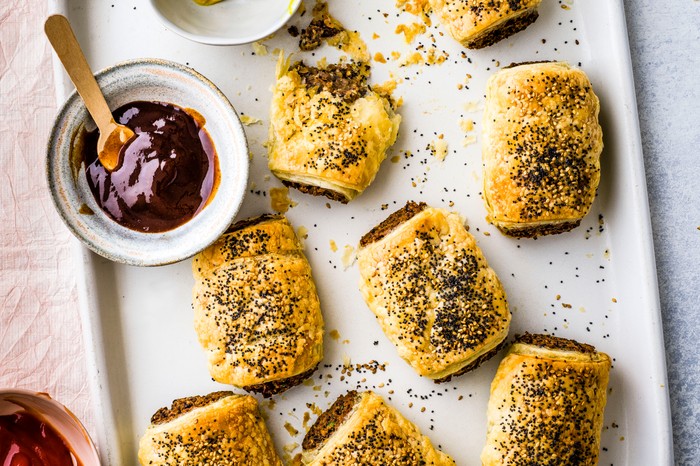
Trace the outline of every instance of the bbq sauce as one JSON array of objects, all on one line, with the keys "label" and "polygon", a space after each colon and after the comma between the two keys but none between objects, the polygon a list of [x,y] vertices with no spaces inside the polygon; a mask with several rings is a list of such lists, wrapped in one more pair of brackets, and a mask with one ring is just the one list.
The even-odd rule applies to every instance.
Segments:
[{"label": "bbq sauce", "polygon": [[155,233],[171,230],[187,222],[203,209],[217,187],[219,178],[218,161],[214,145],[208,133],[204,128],[204,119],[197,113],[169,103],[136,101],[127,104],[115,110],[113,114],[116,121],[132,129],[136,135],[121,148],[119,165],[110,174],[98,160],[97,147],[98,129],[85,134],[82,152],[88,185],[97,203],[104,212],[121,225],[137,231]]},{"label": "bbq sauce", "polygon": [[7,466],[72,466],[81,464],[73,455],[70,449],[62,438],[51,426],[29,413],[25,412],[20,412],[12,414],[0,416],[0,464]]}]

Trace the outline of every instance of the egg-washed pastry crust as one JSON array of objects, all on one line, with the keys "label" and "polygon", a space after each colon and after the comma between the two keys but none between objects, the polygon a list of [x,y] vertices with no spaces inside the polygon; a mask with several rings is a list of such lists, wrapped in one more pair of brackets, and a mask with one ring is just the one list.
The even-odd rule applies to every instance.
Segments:
[{"label": "egg-washed pastry crust", "polygon": [[362,62],[346,62],[313,67],[300,62],[292,63],[281,55],[277,70],[277,77],[272,98],[268,165],[273,174],[289,186],[313,195],[320,195],[346,203],[364,191],[374,179],[389,147],[395,142],[401,118],[394,111],[391,100],[368,86],[369,65]]},{"label": "egg-washed pastry crust", "polygon": [[450,35],[464,46],[471,49],[479,49],[489,46],[525,29],[538,18],[537,8],[542,0],[430,0],[430,6]]},{"label": "egg-washed pastry crust", "polygon": [[428,437],[422,435],[418,428],[392,407],[386,404],[381,397],[372,392],[359,393],[352,391],[345,395],[339,397],[329,410],[320,415],[316,422],[310,429],[303,441],[302,464],[317,466],[345,466],[368,465],[402,466],[411,465],[440,466],[455,466],[451,457],[435,448]]},{"label": "egg-washed pastry crust", "polygon": [[483,133],[482,158],[484,170],[484,198],[488,213],[487,220],[499,228],[504,234],[515,237],[534,237],[568,231],[578,226],[591,207],[600,179],[600,156],[603,146],[602,131],[598,121],[599,102],[585,73],[562,62],[537,62],[518,65],[500,70],[489,79],[482,128]]},{"label": "egg-washed pastry crust", "polygon": [[300,383],[314,372],[323,355],[323,322],[318,297],[308,262],[293,228],[282,215],[264,215],[236,223],[217,241],[193,259],[195,326],[199,340],[207,355],[210,373],[216,381],[233,385],[268,396],[281,392]]},{"label": "egg-washed pastry crust", "polygon": [[138,456],[140,463],[145,466],[192,466],[207,465],[230,466],[282,466],[264,421],[260,413],[257,402],[252,396],[235,394],[228,392],[216,392],[205,396],[190,397],[174,400],[171,408],[162,408],[154,415],[154,419],[140,440]]},{"label": "egg-washed pastry crust", "polygon": [[611,361],[608,355],[597,351],[590,345],[547,335],[526,334],[516,337],[516,341],[500,364],[491,386],[491,392],[487,410],[487,442],[481,454],[482,466],[528,466],[534,464],[545,466],[565,465],[592,466],[597,465],[600,446],[600,440]]},{"label": "egg-washed pastry crust", "polygon": [[472,236],[467,231],[457,214],[409,201],[405,207],[394,213],[363,237],[357,255],[361,278],[360,287],[363,297],[389,339],[397,348],[400,354],[419,374],[440,382],[449,381],[450,377],[472,369],[495,353],[507,336],[510,318],[505,292],[494,271],[490,268]]}]

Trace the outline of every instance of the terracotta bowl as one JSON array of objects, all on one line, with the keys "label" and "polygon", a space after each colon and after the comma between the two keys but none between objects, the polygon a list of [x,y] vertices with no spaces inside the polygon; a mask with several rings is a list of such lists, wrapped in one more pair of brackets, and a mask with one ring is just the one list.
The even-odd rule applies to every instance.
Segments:
[{"label": "terracotta bowl", "polygon": [[0,416],[10,415],[19,412],[27,412],[50,426],[60,435],[75,457],[84,466],[99,466],[100,462],[97,451],[89,435],[77,417],[64,406],[51,398],[48,394],[16,389],[0,389]]}]

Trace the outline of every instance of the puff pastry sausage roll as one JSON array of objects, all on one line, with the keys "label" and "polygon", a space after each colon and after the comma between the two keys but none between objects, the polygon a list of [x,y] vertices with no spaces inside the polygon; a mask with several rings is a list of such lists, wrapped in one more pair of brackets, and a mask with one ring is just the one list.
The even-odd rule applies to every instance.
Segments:
[{"label": "puff pastry sausage roll", "polygon": [[298,384],[311,375],[322,358],[323,321],[318,298],[309,263],[304,255],[299,241],[290,223],[282,216],[267,215],[237,223],[215,243],[193,259],[195,326],[200,342],[207,353],[210,373],[216,381],[233,385],[269,396]]},{"label": "puff pastry sausage roll", "polygon": [[538,18],[537,8],[542,0],[430,0],[430,4],[440,21],[452,37],[469,49],[478,49],[489,46],[526,28]]},{"label": "puff pastry sausage roll", "polygon": [[302,464],[317,466],[327,465],[340,466],[373,465],[400,466],[409,465],[454,466],[455,462],[447,455],[436,449],[428,438],[422,434],[416,426],[402,416],[397,410],[386,404],[382,398],[373,392],[359,392],[351,391],[344,395],[340,396],[329,409],[320,415],[303,440]]},{"label": "puff pastry sausage roll", "polygon": [[361,277],[360,288],[366,302],[377,318],[384,332],[397,348],[400,354],[420,375],[442,382],[473,369],[496,353],[507,335],[510,322],[510,314],[502,285],[457,214],[409,201],[406,206],[390,216],[361,239],[358,260]]},{"label": "puff pastry sausage roll", "polygon": [[260,414],[257,402],[253,397],[245,395],[236,395],[231,392],[217,392],[204,396],[196,396],[174,400],[170,408],[161,408],[152,417],[151,422],[140,442],[138,456],[141,466],[197,466],[201,465],[238,466],[282,466],[266,426]]},{"label": "puff pastry sausage roll", "polygon": [[602,131],[598,121],[599,102],[585,73],[562,62],[543,62],[518,65],[501,70],[490,78],[487,85],[486,105],[483,120],[483,137],[484,197],[488,213],[487,219],[505,234],[516,237],[531,237],[564,232],[575,228],[590,209],[600,180],[600,156],[603,146]]},{"label": "puff pastry sausage roll", "polygon": [[592,346],[553,336],[526,334],[518,337],[499,367],[492,384],[487,414],[488,419],[487,442],[481,454],[482,466],[537,464],[543,466],[567,465],[574,466],[592,466],[598,463],[600,439],[611,360],[605,353],[597,352]]},{"label": "puff pastry sausage roll", "polygon": [[301,62],[293,64],[281,57],[277,71],[277,79],[273,92],[269,145],[269,169],[286,185],[314,195],[321,195],[345,203],[356,197],[373,181],[388,148],[395,142],[401,118],[393,111],[391,100],[370,89],[367,83],[369,65],[355,62],[328,65],[322,68],[310,67]]}]

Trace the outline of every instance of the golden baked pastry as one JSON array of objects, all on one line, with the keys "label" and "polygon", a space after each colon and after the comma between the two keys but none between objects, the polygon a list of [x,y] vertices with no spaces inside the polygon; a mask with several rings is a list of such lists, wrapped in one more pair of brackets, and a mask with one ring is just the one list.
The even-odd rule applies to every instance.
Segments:
[{"label": "golden baked pastry", "polygon": [[140,464],[144,466],[199,466],[203,465],[234,466],[282,466],[266,426],[259,412],[257,401],[251,396],[234,394],[230,392],[215,392],[205,396],[196,396],[174,400],[170,408],[161,408],[153,416],[149,425],[140,441],[138,456]]},{"label": "golden baked pastry", "polygon": [[367,83],[370,65],[354,62],[328,65],[319,68],[307,66],[300,61],[291,65],[289,59],[280,58],[272,101],[269,146],[269,168],[284,184],[309,194],[320,195],[345,203],[356,197],[373,181],[388,148],[395,142],[401,117],[394,113],[390,99],[370,89]]},{"label": "golden baked pastry", "polygon": [[538,18],[537,8],[542,0],[430,0],[431,8],[452,37],[469,49],[478,49],[489,46],[526,28]]},{"label": "golden baked pastry", "polygon": [[268,396],[278,393],[298,384],[312,374],[322,358],[323,321],[318,298],[309,263],[303,253],[301,245],[290,223],[282,216],[265,215],[260,217],[239,222],[213,244],[193,259],[195,327],[200,342],[207,354],[210,372],[215,381],[233,385]]},{"label": "golden baked pastry", "polygon": [[487,413],[488,423],[486,444],[481,454],[482,466],[520,465],[559,466],[591,466],[597,464],[600,446],[600,438],[611,362],[608,355],[596,351],[594,347],[571,340],[544,335],[526,334],[518,337],[499,367],[492,383]]},{"label": "golden baked pastry", "polygon": [[453,459],[435,448],[427,437],[421,434],[417,427],[401,415],[397,410],[386,404],[380,396],[370,391],[360,393],[352,391],[340,396],[327,411],[321,414],[306,435],[302,443],[302,464],[317,466],[327,465],[340,466],[372,465],[395,466],[417,465],[436,466],[455,466]]},{"label": "golden baked pastry", "polygon": [[501,283],[457,214],[415,203],[409,202],[362,238],[357,256],[361,278],[360,289],[367,304],[377,318],[384,332],[397,348],[399,353],[420,375],[442,382],[473,369],[497,352],[507,335],[510,322],[510,313]]},{"label": "golden baked pastry", "polygon": [[564,232],[575,228],[589,211],[595,196],[600,177],[600,156],[603,146],[601,127],[598,122],[599,102],[585,73],[562,62],[539,62],[512,66],[496,73],[488,81],[483,123],[482,153],[484,176],[484,197],[488,213],[487,219],[505,234],[516,237],[533,237]]}]

